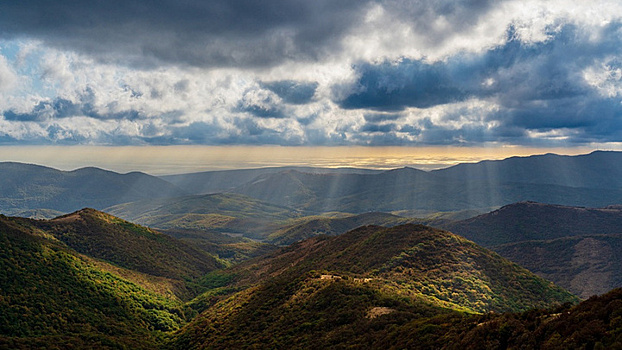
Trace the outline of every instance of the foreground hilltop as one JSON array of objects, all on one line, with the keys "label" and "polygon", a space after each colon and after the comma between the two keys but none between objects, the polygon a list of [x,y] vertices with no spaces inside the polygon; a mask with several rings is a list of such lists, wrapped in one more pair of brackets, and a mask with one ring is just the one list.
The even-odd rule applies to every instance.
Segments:
[{"label": "foreground hilltop", "polygon": [[517,311],[577,301],[575,297],[562,289],[493,253],[451,233],[420,225],[409,224],[390,228],[366,226],[335,237],[319,236],[298,243],[262,258],[251,260],[218,275],[221,281],[227,281],[220,287],[230,290],[243,290],[215,304],[206,306],[206,310],[179,333],[173,344],[176,348],[216,348],[265,347],[326,348],[337,345],[361,347],[385,336],[388,329],[414,322],[420,326],[431,319],[444,315],[450,317],[490,311]]},{"label": "foreground hilltop", "polygon": [[183,300],[191,298],[199,292],[199,277],[212,270],[223,267],[222,263],[210,256],[170,237],[92,209],[85,209],[53,220],[35,220],[0,216],[0,318],[0,348],[38,348],[43,347],[76,348],[153,348],[161,344],[163,333],[177,329],[193,316],[194,312],[184,307]]}]

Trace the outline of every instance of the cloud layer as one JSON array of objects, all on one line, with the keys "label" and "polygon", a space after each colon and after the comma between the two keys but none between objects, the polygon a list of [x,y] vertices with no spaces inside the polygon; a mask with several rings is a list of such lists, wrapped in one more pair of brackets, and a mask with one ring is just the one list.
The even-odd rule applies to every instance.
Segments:
[{"label": "cloud layer", "polygon": [[260,145],[527,145],[552,146],[605,144],[622,140],[622,5],[615,2],[547,1],[353,1],[165,1],[25,2],[8,0],[0,6],[0,144],[87,144],[126,145],[155,144]]}]

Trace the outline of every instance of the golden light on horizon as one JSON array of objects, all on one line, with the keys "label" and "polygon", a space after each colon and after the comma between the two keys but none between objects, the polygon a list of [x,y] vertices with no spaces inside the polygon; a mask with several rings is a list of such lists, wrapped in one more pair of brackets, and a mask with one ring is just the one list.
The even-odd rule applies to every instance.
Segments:
[{"label": "golden light on horizon", "polygon": [[378,169],[389,169],[407,166],[428,170],[441,168],[461,163],[500,159],[516,156],[525,156],[548,153],[571,155],[588,153],[598,148],[541,148],[510,146],[500,147],[366,147],[362,146],[348,147],[292,147],[270,146],[80,146],[2,146],[0,150],[0,161],[13,161],[38,164],[65,170],[71,170],[88,166],[93,166],[120,172],[141,171],[156,175],[215,170],[284,166],[347,167]]}]

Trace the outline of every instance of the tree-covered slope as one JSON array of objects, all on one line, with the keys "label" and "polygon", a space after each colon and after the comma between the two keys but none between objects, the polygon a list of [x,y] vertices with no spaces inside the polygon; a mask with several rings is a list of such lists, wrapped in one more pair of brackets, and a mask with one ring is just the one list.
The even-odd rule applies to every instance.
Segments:
[{"label": "tree-covered slope", "polygon": [[151,349],[161,344],[165,332],[177,329],[192,315],[175,296],[148,290],[115,272],[118,268],[77,253],[49,234],[27,221],[0,216],[0,328],[0,348],[22,349],[41,348],[137,348]]},{"label": "tree-covered slope", "polygon": [[91,257],[104,260],[125,268],[156,276],[166,277],[178,280],[190,280],[195,279],[212,270],[223,267],[222,263],[200,250],[192,247],[169,236],[139,225],[134,224],[102,212],[92,209],[83,209],[76,212],[50,220],[38,221],[30,221],[31,224],[44,231],[78,252]]},{"label": "tree-covered slope", "polygon": [[366,226],[335,237],[319,236],[300,242],[264,257],[245,262],[225,273],[231,279],[229,286],[244,289],[228,298],[212,305],[179,333],[172,346],[178,348],[208,348],[271,347],[316,348],[340,346],[368,347],[391,333],[390,329],[411,322],[430,323],[433,330],[435,318],[452,317],[462,318],[471,313],[493,311],[515,311],[577,301],[571,294],[491,252],[451,233],[419,225],[402,225],[390,228]]},{"label": "tree-covered slope", "polygon": [[[434,344],[433,347],[448,349],[539,349],[561,350],[572,349],[622,349],[622,289],[616,289],[600,296],[595,296],[575,306],[567,306],[545,310],[534,310],[518,314],[506,314],[496,315],[490,314],[470,319],[456,320],[445,325],[443,334],[445,339],[452,339],[448,342]],[[430,348],[425,345],[419,348]],[[396,348],[405,343],[399,344]]]},{"label": "tree-covered slope", "polygon": [[388,228],[376,226],[365,226],[335,237],[320,236],[293,245],[266,257],[244,263],[235,268],[236,272],[250,281],[284,273],[300,274],[312,270],[323,270],[346,274],[359,278],[370,278],[387,288],[393,289],[411,297],[423,298],[441,305],[477,312],[518,310],[550,304],[559,298],[574,299],[567,292],[494,253],[452,233],[421,225],[408,224]]}]

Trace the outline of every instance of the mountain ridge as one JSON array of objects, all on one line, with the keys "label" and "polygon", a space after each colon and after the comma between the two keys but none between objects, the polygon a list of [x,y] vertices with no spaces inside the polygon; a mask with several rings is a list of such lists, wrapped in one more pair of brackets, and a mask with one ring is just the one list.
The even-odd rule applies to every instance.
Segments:
[{"label": "mountain ridge", "polygon": [[82,168],[71,171],[63,171],[44,166],[12,162],[1,162],[0,170],[3,180],[0,184],[0,211],[10,214],[25,209],[50,209],[63,212],[72,212],[84,207],[91,207],[102,209],[111,205],[140,199],[164,197],[184,194],[186,193],[167,182],[156,177],[139,172],[132,172],[125,174],[120,174],[112,171],[91,167]]}]

